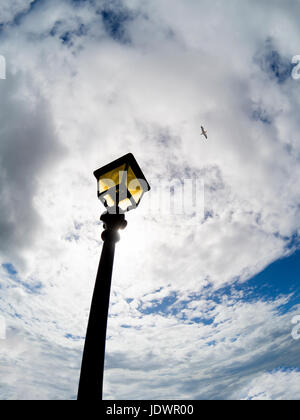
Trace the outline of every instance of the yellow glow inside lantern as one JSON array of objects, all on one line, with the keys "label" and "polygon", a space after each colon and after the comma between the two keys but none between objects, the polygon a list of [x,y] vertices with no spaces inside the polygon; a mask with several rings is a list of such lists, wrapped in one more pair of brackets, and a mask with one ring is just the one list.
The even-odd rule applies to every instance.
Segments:
[{"label": "yellow glow inside lantern", "polygon": [[98,196],[110,213],[121,212],[123,213],[137,207],[144,193],[150,190],[150,187],[136,161],[132,154],[128,154],[106,166],[94,172],[98,182]]}]

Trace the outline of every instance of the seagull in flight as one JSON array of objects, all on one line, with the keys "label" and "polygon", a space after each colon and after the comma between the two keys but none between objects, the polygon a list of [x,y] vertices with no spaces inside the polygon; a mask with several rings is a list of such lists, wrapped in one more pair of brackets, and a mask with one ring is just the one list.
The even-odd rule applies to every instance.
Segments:
[{"label": "seagull in flight", "polygon": [[206,139],[208,139],[207,132],[207,130],[206,132],[203,126],[201,126],[202,133],[200,134],[203,135],[204,135]]}]

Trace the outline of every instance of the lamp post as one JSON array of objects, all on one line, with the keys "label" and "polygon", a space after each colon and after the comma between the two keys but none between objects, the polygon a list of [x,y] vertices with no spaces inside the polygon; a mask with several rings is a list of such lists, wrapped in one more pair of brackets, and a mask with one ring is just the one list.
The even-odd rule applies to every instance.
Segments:
[{"label": "lamp post", "polygon": [[137,207],[144,193],[151,189],[133,155],[130,153],[93,172],[98,183],[98,197],[107,209],[99,218],[103,223],[104,230],[102,234],[103,246],[93,294],[83,354],[77,400],[101,400],[103,392],[103,380],[107,323],[114,256],[116,243],[120,238],[118,230],[126,228],[125,213]]}]

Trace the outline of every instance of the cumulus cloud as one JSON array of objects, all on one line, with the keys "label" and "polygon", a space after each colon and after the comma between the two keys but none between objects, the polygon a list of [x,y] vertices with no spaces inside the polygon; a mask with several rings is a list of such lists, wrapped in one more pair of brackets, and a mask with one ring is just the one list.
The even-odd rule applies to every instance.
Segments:
[{"label": "cumulus cloud", "polygon": [[2,24],[8,23],[13,21],[15,17],[27,11],[30,7],[33,2],[34,4],[34,0],[12,0],[12,1],[8,3],[4,0],[1,0],[0,5],[1,9],[0,20],[0,24],[4,25]]},{"label": "cumulus cloud", "polygon": [[[0,133],[1,137],[0,152],[1,172],[0,179],[1,201],[1,212],[0,225],[1,243],[0,247],[2,256],[10,261],[19,262],[19,251],[31,246],[40,224],[40,217],[34,206],[34,196],[36,192],[39,176],[46,171],[50,171],[52,162],[59,158],[63,150],[59,145],[52,120],[51,113],[47,104],[38,94],[34,96],[34,88],[29,81],[27,87],[22,74],[16,74],[0,86],[1,91],[0,100]],[[30,98],[27,94],[29,89],[33,95]]]}]

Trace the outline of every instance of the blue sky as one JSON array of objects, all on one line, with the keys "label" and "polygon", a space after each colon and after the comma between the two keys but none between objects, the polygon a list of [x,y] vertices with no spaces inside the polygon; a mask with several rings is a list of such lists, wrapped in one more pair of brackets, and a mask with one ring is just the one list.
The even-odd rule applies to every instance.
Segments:
[{"label": "blue sky", "polygon": [[[299,1],[246,1],[171,0],[74,1],[70,0],[18,0],[1,4],[0,27],[0,55],[5,57],[7,74],[0,86],[0,399],[75,399],[87,320],[101,247],[101,204],[97,199],[93,170],[129,152],[134,154],[152,187],[136,210],[127,214],[128,225],[117,246],[108,326],[104,397],[111,399],[300,399],[300,375],[299,340],[295,339],[293,319],[300,315],[299,180],[299,114],[300,82],[292,78],[292,58],[299,54]],[[201,124],[209,131],[207,143],[200,135]],[[196,196],[189,195],[189,185],[194,185]]]}]

